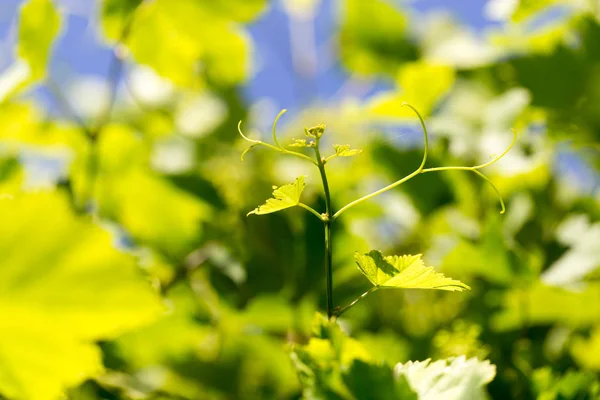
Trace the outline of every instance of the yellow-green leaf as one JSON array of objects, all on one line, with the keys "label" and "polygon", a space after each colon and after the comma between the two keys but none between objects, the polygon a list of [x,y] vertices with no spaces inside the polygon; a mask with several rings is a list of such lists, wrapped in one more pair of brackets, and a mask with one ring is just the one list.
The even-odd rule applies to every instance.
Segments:
[{"label": "yellow-green leaf", "polygon": [[561,3],[570,3],[564,0],[519,0],[518,5],[512,15],[511,19],[516,22],[523,21],[532,17],[541,11],[551,6]]},{"label": "yellow-green leaf", "polygon": [[141,4],[131,27],[131,32],[126,43],[137,62],[150,66],[160,75],[181,86],[202,86],[202,74],[219,84],[230,85],[243,81],[249,74],[249,64],[250,40],[240,26],[232,22],[227,14],[215,13],[215,7],[220,8],[210,2],[201,2],[193,0],[157,0]]},{"label": "yellow-green leaf", "polygon": [[62,396],[65,389],[101,373],[103,369],[101,353],[95,342],[110,339],[124,332],[153,321],[162,311],[159,298],[137,268],[134,259],[113,247],[114,238],[87,218],[74,215],[65,196],[53,192],[15,196],[14,200],[3,202],[0,208],[0,253],[3,257],[0,272],[0,315],[7,316],[0,319],[0,394],[10,399],[29,400],[54,400]]},{"label": "yellow-green leaf", "polygon": [[49,58],[52,45],[59,31],[60,27],[61,19],[59,14],[51,0],[30,0],[23,5],[20,12],[19,27],[18,56],[28,63],[30,70],[30,78],[33,80],[43,79],[46,74],[46,69]]},{"label": "yellow-green leaf", "polygon": [[414,255],[392,256],[383,256],[381,251],[373,250],[365,254],[355,253],[355,260],[360,270],[371,282],[374,286],[379,287],[407,288],[416,289],[434,289],[452,291],[457,291],[470,290],[470,287],[459,281],[448,278],[442,274],[435,271],[434,267],[426,267],[423,262],[421,254]]},{"label": "yellow-green leaf", "polygon": [[351,150],[350,145],[345,144],[345,145],[334,144],[333,146],[335,150],[337,156],[344,157],[348,157],[356,155],[362,153],[362,149],[352,149]]},{"label": "yellow-green leaf", "polygon": [[102,26],[107,37],[113,40],[119,40],[129,21],[133,12],[142,2],[142,0],[103,0],[102,13]]},{"label": "yellow-green leaf", "polygon": [[291,147],[314,147],[314,142],[307,142],[307,140],[305,139],[293,139],[293,143],[288,146]]},{"label": "yellow-green leaf", "polygon": [[399,118],[413,117],[414,113],[409,108],[401,106],[405,102],[411,104],[424,115],[429,115],[435,106],[454,84],[455,80],[455,72],[453,68],[448,66],[431,64],[423,61],[408,64],[401,69],[397,78],[398,90],[384,93],[373,98],[370,103],[370,107],[373,114],[378,117]]},{"label": "yellow-green leaf", "polygon": [[248,22],[258,17],[261,12],[266,8],[267,0],[213,0],[204,2],[206,8],[217,15],[224,16],[238,22]]},{"label": "yellow-green leaf", "polygon": [[600,371],[600,325],[597,325],[592,331],[588,339],[577,335],[573,340],[570,349],[571,354],[578,364],[587,369],[591,370]]},{"label": "yellow-green leaf", "polygon": [[557,324],[573,327],[588,327],[600,321],[600,302],[597,301],[600,294],[600,286],[596,283],[587,285],[581,290],[570,290],[546,285],[541,282],[537,282],[526,288],[515,288],[503,294],[502,309],[491,318],[491,325],[494,330],[503,331],[517,329],[523,326],[535,326]]},{"label": "yellow-green leaf", "polygon": [[392,75],[396,72],[399,65],[405,62],[415,60],[418,56],[418,50],[408,36],[408,17],[403,11],[388,1],[376,0],[347,0],[343,2],[344,10],[342,18],[342,28],[340,34],[340,42],[341,58],[345,66],[355,73],[369,75],[380,73],[387,73]]},{"label": "yellow-green leaf", "polygon": [[268,199],[266,203],[249,212],[247,215],[254,214],[259,215],[268,214],[292,207],[297,206],[300,202],[300,198],[305,185],[304,176],[299,176],[294,183],[285,185],[274,189],[273,194],[273,198]]}]

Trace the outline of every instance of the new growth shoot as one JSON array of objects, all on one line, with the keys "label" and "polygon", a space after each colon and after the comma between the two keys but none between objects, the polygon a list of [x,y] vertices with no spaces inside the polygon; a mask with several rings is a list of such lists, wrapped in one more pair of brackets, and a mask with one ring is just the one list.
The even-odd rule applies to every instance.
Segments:
[{"label": "new growth shoot", "polygon": [[280,112],[273,123],[272,132],[273,144],[251,139],[241,131],[241,120],[238,126],[239,135],[251,144],[242,154],[241,159],[254,147],[262,146],[275,151],[304,159],[317,167],[322,181],[325,203],[325,212],[321,213],[300,201],[305,184],[303,176],[297,178],[294,183],[274,188],[273,197],[260,206],[248,213],[259,215],[271,213],[297,206],[304,208],[322,221],[325,232],[325,263],[327,314],[329,318],[339,316],[369,294],[381,288],[396,288],[429,289],[459,291],[471,289],[466,285],[436,272],[434,268],[425,266],[420,255],[385,256],[375,249],[365,254],[355,253],[355,260],[359,269],[372,283],[373,287],[346,306],[335,308],[333,304],[332,263],[332,228],[336,219],[347,210],[363,202],[399,186],[404,183],[421,174],[439,171],[460,170],[473,172],[489,184],[498,197],[502,215],[505,211],[505,204],[499,191],[490,179],[479,170],[495,163],[507,154],[516,142],[516,133],[513,129],[513,141],[503,153],[486,163],[473,166],[450,166],[425,168],[429,149],[429,137],[425,123],[418,110],[408,103],[401,104],[408,107],[416,114],[422,127],[424,138],[424,149],[422,161],[414,172],[378,190],[353,201],[336,211],[332,209],[332,205],[325,164],[337,157],[347,157],[360,154],[363,150],[351,149],[349,145],[333,145],[335,153],[328,156],[321,155],[320,141],[325,131],[325,125],[321,124],[304,130],[306,138],[294,140],[290,147],[304,147],[314,150],[314,159],[302,153],[287,149],[280,145],[276,133],[277,123],[286,110]]}]

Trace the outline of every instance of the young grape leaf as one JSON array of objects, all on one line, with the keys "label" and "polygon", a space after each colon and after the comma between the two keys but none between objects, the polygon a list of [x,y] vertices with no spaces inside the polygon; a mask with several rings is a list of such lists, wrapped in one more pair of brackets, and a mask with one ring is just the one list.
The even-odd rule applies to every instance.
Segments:
[{"label": "young grape leaf", "polygon": [[335,150],[337,156],[344,157],[348,157],[356,155],[362,153],[362,149],[352,149],[351,150],[350,145],[343,145],[335,144],[333,146]]},{"label": "young grape leaf", "polygon": [[276,186],[273,192],[273,198],[268,199],[265,204],[259,206],[255,209],[249,212],[247,216],[252,214],[261,215],[276,212],[288,208],[296,206],[300,203],[300,197],[305,186],[304,176],[299,176],[294,183],[285,185],[277,188]]},{"label": "young grape leaf", "polygon": [[305,139],[294,139],[293,138],[294,142],[288,146],[293,147],[314,147],[314,143],[313,141],[307,142],[307,140]]},{"label": "young grape leaf", "polygon": [[305,128],[305,134],[308,138],[309,137],[317,139],[321,138],[324,133],[326,128],[325,124],[320,124],[310,128]]},{"label": "young grape leaf", "polygon": [[50,54],[51,47],[55,38],[59,31],[60,27],[61,19],[59,14],[51,0],[30,0],[22,6],[19,21],[19,32],[18,53],[19,57],[28,63],[30,70],[30,79],[42,79],[46,73],[46,67]]},{"label": "young grape leaf", "polygon": [[53,400],[63,397],[65,389],[76,385],[103,372],[102,353],[96,341],[113,339],[123,333],[151,322],[164,312],[159,297],[138,269],[133,257],[117,250],[113,245],[114,238],[106,231],[97,226],[88,218],[75,216],[66,197],[55,192],[17,195],[13,201],[3,202],[0,208],[0,252],[2,259],[0,271],[0,341],[0,395],[10,399]]},{"label": "young grape leaf", "polygon": [[496,374],[496,367],[488,361],[481,361],[475,357],[468,359],[464,356],[431,362],[430,359],[423,361],[400,363],[393,369],[397,378],[404,376],[412,389],[416,391],[420,400],[433,400],[437,399],[454,400],[468,399],[475,400],[483,400],[488,398],[485,386],[492,381]]},{"label": "young grape leaf", "polygon": [[416,289],[435,289],[451,291],[457,291],[470,290],[470,287],[459,281],[446,277],[441,273],[436,272],[433,267],[425,267],[421,254],[414,255],[392,256],[383,256],[381,251],[373,250],[365,254],[355,253],[355,260],[360,270],[371,282],[374,286],[379,287],[409,288]]}]

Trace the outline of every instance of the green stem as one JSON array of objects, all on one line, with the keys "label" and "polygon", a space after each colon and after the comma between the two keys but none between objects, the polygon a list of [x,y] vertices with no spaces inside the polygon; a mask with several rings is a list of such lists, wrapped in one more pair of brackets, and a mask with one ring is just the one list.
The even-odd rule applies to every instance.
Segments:
[{"label": "green stem", "polygon": [[404,102],[401,106],[406,106],[412,109],[418,117],[422,127],[424,135],[424,152],[422,161],[418,169],[409,175],[377,191],[362,197],[350,203],[343,207],[334,214],[332,218],[334,220],[345,211],[350,208],[374,197],[398,186],[420,174],[424,167],[427,159],[429,142],[427,129],[423,119],[418,111],[412,106]]},{"label": "green stem", "polygon": [[418,175],[422,173],[453,170],[459,170],[472,171],[490,184],[492,188],[499,198],[501,206],[501,214],[505,213],[505,207],[504,202],[500,193],[496,186],[482,173],[478,170],[493,164],[506,155],[516,142],[517,134],[513,129],[513,139],[511,143],[505,151],[488,162],[478,165],[469,167],[455,166],[444,167],[424,168],[427,158],[429,141],[427,129],[423,119],[419,112],[412,106],[406,103],[401,104],[410,108],[416,113],[422,127],[424,136],[424,152],[422,161],[418,169],[409,175],[377,191],[362,197],[346,205],[336,212],[331,219],[334,220],[347,210],[352,207],[398,186]]},{"label": "green stem", "polygon": [[299,206],[305,209],[313,214],[322,221],[324,221],[324,217],[319,213],[311,207],[303,203],[298,203],[298,207]]},{"label": "green stem", "polygon": [[317,160],[317,165],[319,169],[324,188],[326,211],[325,218],[322,219],[324,224],[325,232],[325,263],[326,285],[326,293],[327,311],[328,319],[332,317],[334,312],[333,301],[332,267],[332,225],[333,221],[331,217],[332,215],[332,210],[330,192],[325,169],[325,159],[321,156],[319,148],[319,140],[317,137],[316,142],[316,146],[314,147]]},{"label": "green stem", "polygon": [[258,140],[251,139],[244,135],[241,129],[241,125],[242,121],[239,121],[238,126],[238,132],[244,139],[253,145],[242,154],[242,161],[244,155],[253,147],[257,145],[261,145],[271,149],[278,152],[285,154],[293,155],[302,158],[316,166],[319,166],[315,161],[306,155],[298,152],[288,150],[280,146],[274,146],[268,143]]},{"label": "green stem", "polygon": [[342,314],[371,293],[372,293],[380,288],[376,286],[372,287],[357,298],[347,305],[343,307],[335,309],[335,316],[338,317],[342,315]]}]

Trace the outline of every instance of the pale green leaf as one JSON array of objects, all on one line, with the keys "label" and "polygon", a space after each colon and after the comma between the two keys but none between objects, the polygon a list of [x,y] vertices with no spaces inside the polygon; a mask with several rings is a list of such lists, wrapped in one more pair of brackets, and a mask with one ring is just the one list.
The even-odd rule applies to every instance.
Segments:
[{"label": "pale green leaf", "polygon": [[598,399],[600,394],[600,379],[593,371],[581,371],[570,369],[562,374],[554,372],[552,366],[546,366],[533,371],[530,378],[535,398],[539,400],[585,399]]},{"label": "pale green leaf", "polygon": [[340,34],[340,41],[341,59],[345,66],[353,72],[366,75],[371,75],[384,72],[392,75],[396,72],[399,65],[405,62],[415,60],[418,55],[418,50],[409,37],[408,28],[408,16],[400,9],[392,5],[390,1],[374,0],[367,1],[361,0],[344,0],[343,4],[342,27]]},{"label": "pale green leaf", "polygon": [[91,223],[89,218],[74,216],[66,197],[53,192],[15,196],[15,200],[3,202],[0,208],[0,253],[3,257],[0,272],[0,313],[11,318],[0,318],[0,393],[9,399],[54,400],[62,396],[65,390],[101,373],[103,369],[101,351],[95,343],[100,340],[109,340],[127,331],[153,321],[162,311],[160,300],[138,269],[133,258],[115,249],[112,244],[114,240],[106,231]]},{"label": "pale green leaf", "polygon": [[379,287],[423,289],[435,289],[451,291],[456,291],[469,290],[470,287],[459,281],[448,278],[442,274],[435,271],[434,267],[426,267],[423,262],[421,254],[414,255],[392,256],[384,256],[378,250],[373,250],[365,254],[355,253],[355,260],[360,270],[371,282],[374,286]]},{"label": "pale green leaf", "polygon": [[265,204],[261,205],[246,215],[254,214],[259,215],[268,214],[292,207],[297,206],[300,202],[300,198],[305,185],[304,176],[299,176],[294,183],[285,185],[277,188],[273,191],[273,198],[268,199]]},{"label": "pale green leaf", "polygon": [[51,0],[30,0],[23,5],[20,12],[19,25],[18,56],[29,64],[30,70],[30,78],[34,80],[44,79],[46,71],[52,45],[60,30],[61,18],[56,8]]},{"label": "pale green leaf", "polygon": [[305,136],[313,138],[318,139],[322,137],[324,133],[326,128],[325,124],[321,123],[321,124],[314,126],[310,128],[305,128]]},{"label": "pale green leaf", "polygon": [[258,17],[265,9],[267,5],[267,0],[212,0],[203,2],[204,7],[216,15],[223,16],[238,22],[248,22]]},{"label": "pale green leaf", "polygon": [[485,388],[494,378],[496,374],[496,367],[488,361],[481,361],[476,358],[467,359],[463,356],[432,362],[430,359],[423,361],[400,363],[395,367],[394,372],[397,377],[404,376],[408,381],[410,387],[418,393],[419,400],[461,400],[465,399],[474,400],[484,400],[488,398]]},{"label": "pale green leaf", "polygon": [[561,3],[571,3],[565,0],[518,0],[518,5],[511,17],[512,21],[518,22],[523,21],[534,16],[538,13],[551,6]]},{"label": "pale green leaf", "polygon": [[600,293],[600,284],[590,284],[581,290],[570,290],[545,285],[539,281],[531,286],[526,288],[516,288],[503,293],[503,310],[494,315],[491,320],[492,328],[501,331],[515,329],[524,326],[530,326],[549,325],[557,323],[574,327],[592,326],[600,319],[600,304],[598,300]]},{"label": "pale green leaf", "polygon": [[102,9],[102,25],[106,36],[112,40],[120,40],[123,33],[131,18],[134,11],[142,2],[142,0],[103,0]]},{"label": "pale green leaf", "polygon": [[291,147],[314,147],[315,145],[313,141],[307,142],[307,140],[305,139],[293,139],[293,143],[288,146]]},{"label": "pale green leaf", "polygon": [[[112,219],[121,224],[137,243],[149,245],[171,256],[183,256],[194,250],[203,231],[203,223],[211,214],[211,207],[199,198],[179,188],[150,169],[148,165],[150,156],[149,144],[141,140],[135,132],[125,125],[111,124],[104,128],[103,133],[98,142],[98,151],[100,169],[95,190],[101,215]],[[80,177],[79,185],[85,187],[85,177]]]},{"label": "pale green leaf", "polygon": [[240,27],[232,22],[227,14],[215,13],[215,5],[210,2],[200,2],[192,0],[157,0],[140,5],[132,25],[130,34],[126,43],[137,62],[150,66],[160,75],[181,86],[202,86],[201,78],[203,73],[214,82],[225,85],[235,84],[247,78],[249,71],[250,38]]},{"label": "pale green leaf", "polygon": [[343,145],[335,144],[333,146],[335,150],[337,156],[344,157],[348,157],[360,154],[362,153],[362,149],[352,149],[351,150],[350,145]]},{"label": "pale green leaf", "polygon": [[405,102],[411,104],[423,115],[430,114],[435,106],[452,87],[455,81],[455,72],[453,68],[448,66],[432,64],[427,62],[420,61],[407,64],[399,71],[397,78],[398,90],[386,92],[376,96],[370,101],[370,110],[376,117],[397,118],[413,117],[414,113],[407,107],[401,106]]},{"label": "pale green leaf", "polygon": [[588,339],[577,335],[573,340],[570,349],[572,355],[579,365],[589,370],[600,371],[600,325],[597,325],[592,331]]}]

